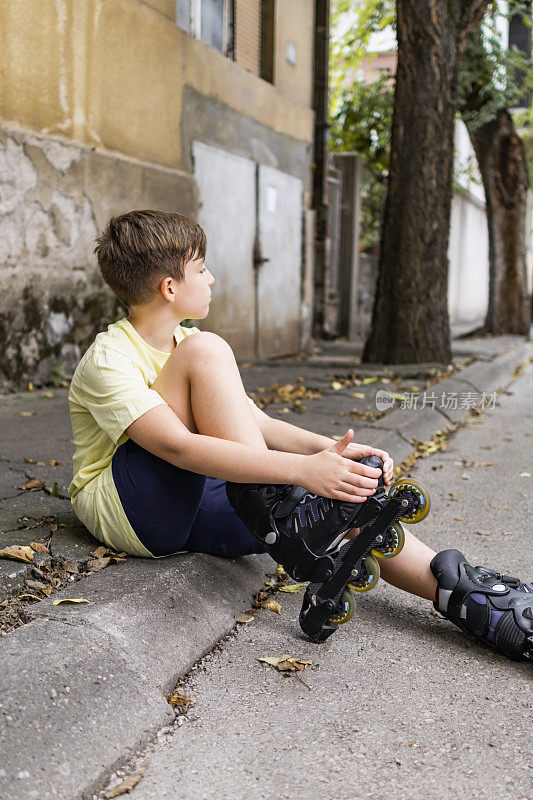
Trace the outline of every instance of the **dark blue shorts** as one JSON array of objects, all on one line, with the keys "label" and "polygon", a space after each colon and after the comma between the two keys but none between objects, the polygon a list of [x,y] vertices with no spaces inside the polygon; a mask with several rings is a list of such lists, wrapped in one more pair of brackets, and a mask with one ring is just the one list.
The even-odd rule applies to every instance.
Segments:
[{"label": "dark blue shorts", "polygon": [[233,558],[266,551],[252,535],[237,515],[227,499],[224,480],[212,478],[179,468],[152,454],[129,439],[117,448],[112,461],[112,474],[123,509],[137,537],[153,556],[165,556],[181,551],[199,552]]}]

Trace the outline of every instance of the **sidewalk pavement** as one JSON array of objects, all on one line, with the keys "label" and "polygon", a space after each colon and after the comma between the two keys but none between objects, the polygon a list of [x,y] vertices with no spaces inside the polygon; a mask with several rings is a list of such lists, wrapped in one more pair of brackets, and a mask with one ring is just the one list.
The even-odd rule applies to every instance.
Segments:
[{"label": "sidewalk pavement", "polygon": [[[45,543],[48,552],[35,553],[30,564],[0,558],[0,599],[8,607],[0,611],[0,620],[19,618],[24,624],[0,637],[0,658],[5,667],[0,678],[0,795],[32,799],[88,797],[121,763],[175,715],[165,697],[184,673],[234,627],[236,614],[246,608],[273,562],[266,556],[227,560],[196,554],[153,560],[129,558],[120,563],[106,562],[92,555],[99,545],[74,517],[66,492],[71,476],[72,441],[64,388],[9,395],[0,398],[1,453],[0,468],[0,547]],[[244,386],[270,414],[329,436],[341,436],[348,427],[356,427],[356,440],[389,450],[398,464],[438,432],[448,431],[493,400],[493,393],[506,387],[523,363],[533,357],[533,344],[517,337],[456,340],[454,344],[454,371],[444,372],[434,365],[360,366],[354,346],[343,342],[321,343],[309,358],[289,358],[241,364]],[[88,599],[88,604],[53,606],[57,597]],[[44,598],[38,602],[8,600],[22,593]],[[44,597],[52,577],[62,591]],[[33,489],[21,488],[33,479]]]}]

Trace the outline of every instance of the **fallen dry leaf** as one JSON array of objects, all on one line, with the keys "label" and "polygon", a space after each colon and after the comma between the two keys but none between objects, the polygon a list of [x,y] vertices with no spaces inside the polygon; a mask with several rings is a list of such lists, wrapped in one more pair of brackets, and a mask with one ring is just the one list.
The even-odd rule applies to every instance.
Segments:
[{"label": "fallen dry leaf", "polygon": [[36,460],[31,458],[23,457],[23,463],[29,464],[33,464],[33,465],[37,464],[37,462]]},{"label": "fallen dry leaf", "polygon": [[49,549],[48,548],[45,544],[38,542],[31,542],[30,545],[33,550],[38,553],[49,553]]},{"label": "fallen dry leaf", "polygon": [[454,519],[456,521],[464,521],[464,517],[463,517],[459,515],[457,516],[455,516]]},{"label": "fallen dry leaf", "polygon": [[54,392],[50,391],[44,391],[46,392],[42,392],[40,395],[41,398],[53,398],[54,396]]},{"label": "fallen dry leaf", "polygon": [[45,484],[42,480],[35,478],[31,478],[24,484],[16,487],[23,490],[34,491],[45,488]]},{"label": "fallen dry leaf", "polygon": [[52,466],[59,466],[63,463],[55,459],[51,459],[49,463],[51,467]]},{"label": "fallen dry leaf", "polygon": [[99,558],[91,559],[87,561],[87,566],[88,570],[92,572],[96,572],[105,567],[108,566],[111,561],[111,557],[103,557]]},{"label": "fallen dry leaf", "polygon": [[507,505],[501,504],[497,502],[491,502],[489,505],[494,509],[509,510],[509,506]]},{"label": "fallen dry leaf", "polygon": [[283,586],[279,586],[279,591],[289,593],[297,593],[307,585],[304,583],[298,583],[296,584],[291,584]]},{"label": "fallen dry leaf", "polygon": [[235,620],[239,623],[246,624],[251,622],[255,619],[253,614],[245,612],[235,615]]},{"label": "fallen dry leaf", "polygon": [[519,474],[519,477],[531,477],[531,473],[529,472],[523,472]]},{"label": "fallen dry leaf", "polygon": [[485,536],[489,536],[490,534],[490,532],[485,530],[478,530],[474,532],[478,535]]},{"label": "fallen dry leaf", "polygon": [[31,416],[35,415],[36,412],[34,411],[21,411],[20,414],[20,416],[25,417],[31,417]]},{"label": "fallen dry leaf", "polygon": [[139,772],[123,781],[123,782],[106,792],[104,796],[106,800],[110,800],[123,794],[132,792],[134,788],[139,782],[146,771],[147,767],[143,767]]},{"label": "fallen dry leaf", "polygon": [[100,546],[90,553],[93,557],[97,559],[102,557],[108,553],[109,549],[103,546]]},{"label": "fallen dry leaf", "polygon": [[365,399],[365,394],[360,392],[356,392],[351,394],[351,396],[358,399]]},{"label": "fallen dry leaf", "polygon": [[73,605],[82,604],[93,604],[89,600],[82,598],[64,598],[62,599],[57,599],[52,602],[52,605],[69,604],[75,604]]},{"label": "fallen dry leaf", "polygon": [[18,595],[18,599],[25,600],[23,599],[39,601],[43,598],[41,598],[36,595],[35,595],[28,593],[25,593]]},{"label": "fallen dry leaf", "polygon": [[75,574],[79,573],[78,563],[70,559],[66,559],[62,562],[61,567],[62,569],[71,574]]},{"label": "fallen dry leaf", "polygon": [[30,579],[26,579],[26,586],[28,589],[37,590],[41,590],[48,587],[47,586],[47,585],[41,581],[34,580]]},{"label": "fallen dry leaf", "polygon": [[281,671],[301,671],[305,670],[307,666],[313,663],[312,660],[305,660],[294,658],[287,654],[285,654],[280,657],[263,657],[256,659],[259,661],[270,665]]},{"label": "fallen dry leaf", "polygon": [[338,391],[342,389],[343,388],[343,384],[338,381],[332,381],[331,386],[332,387],[334,391]]},{"label": "fallen dry leaf", "polygon": [[170,705],[174,708],[178,707],[179,708],[187,707],[196,703],[196,700],[185,696],[176,691],[167,696],[167,700]]},{"label": "fallen dry leaf", "polygon": [[30,546],[25,546],[13,545],[0,549],[0,558],[5,558],[29,563],[33,561],[34,556],[34,552]]},{"label": "fallen dry leaf", "polygon": [[262,602],[261,603],[261,607],[274,612],[278,614],[281,614],[282,607],[277,601],[273,600],[267,600]]}]

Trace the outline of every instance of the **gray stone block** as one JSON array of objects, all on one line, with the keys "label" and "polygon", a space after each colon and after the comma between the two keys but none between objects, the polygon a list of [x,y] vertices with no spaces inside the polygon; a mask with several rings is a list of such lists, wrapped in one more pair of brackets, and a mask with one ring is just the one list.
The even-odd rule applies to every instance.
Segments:
[{"label": "gray stone block", "polygon": [[490,362],[479,361],[459,371],[456,376],[459,379],[469,381],[479,392],[491,393],[507,385],[512,379],[513,372],[529,358],[533,357],[533,344],[527,342],[518,344],[508,351],[494,358]]},{"label": "gray stone block", "polygon": [[95,790],[118,762],[140,747],[150,733],[173,717],[164,695],[174,687],[177,677],[185,672],[234,626],[234,614],[250,605],[251,595],[261,587],[265,571],[274,568],[268,555],[232,560],[194,554],[156,560],[134,559],[102,570],[62,592],[62,597],[88,598],[92,605],[52,606],[50,598],[29,609],[35,621],[0,639],[0,660],[4,667],[0,675],[0,749],[4,774],[0,779],[0,795],[25,800],[44,800],[61,797],[77,800]]},{"label": "gray stone block", "polygon": [[90,534],[82,523],[75,519],[65,527],[60,527],[52,534],[51,545],[50,547],[52,556],[54,560],[61,560],[69,559],[79,563],[84,563],[91,557],[90,553],[96,549],[101,543]]},{"label": "gray stone block", "polygon": [[387,414],[385,418],[380,421],[380,427],[397,432],[409,442],[422,441],[427,441],[436,433],[447,429],[451,429],[452,423],[448,422],[439,412],[428,407],[421,409],[397,409]]},{"label": "gray stone block", "polygon": [[27,800],[47,800],[51,798],[78,798],[86,788],[95,784],[109,765],[136,749],[151,732],[154,725],[163,725],[174,716],[163,695],[153,684],[149,675],[144,675],[131,665],[127,651],[109,635],[72,617],[69,621],[42,619],[15,631],[0,639],[0,659],[6,668],[0,673],[0,747],[2,754],[2,776],[0,780],[0,796]]},{"label": "gray stone block", "polygon": [[[27,574],[27,568],[25,564],[14,560],[4,559],[0,559],[0,602],[8,598],[19,594],[23,587]],[[0,546],[5,546],[2,542]]]}]

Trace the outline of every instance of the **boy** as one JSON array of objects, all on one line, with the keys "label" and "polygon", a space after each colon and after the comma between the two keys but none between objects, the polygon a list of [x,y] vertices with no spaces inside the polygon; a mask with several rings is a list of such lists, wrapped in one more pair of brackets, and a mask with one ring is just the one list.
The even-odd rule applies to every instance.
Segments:
[{"label": "boy", "polygon": [[[231,347],[215,334],[181,326],[182,320],[207,317],[214,278],[205,264],[206,238],[198,224],[178,214],[149,211],[134,211],[112,219],[94,248],[103,277],[130,314],[99,334],[78,365],[70,388],[69,403],[75,443],[74,476],[70,489],[74,511],[90,531],[106,545],[137,556],[161,557],[185,550],[234,557],[269,550],[243,523],[239,497],[276,514],[279,528],[287,530],[294,524],[295,508],[285,508],[279,498],[299,486],[299,511],[305,510],[310,521],[355,517],[354,510],[375,492],[381,472],[359,462],[370,454],[382,458],[384,484],[391,483],[393,464],[388,454],[378,449],[353,443],[351,429],[337,442],[267,416],[247,399]],[[381,574],[387,582],[434,602],[436,607],[456,624],[516,659],[530,652],[533,640],[533,586],[467,564],[464,556],[454,549],[437,554],[406,531],[404,547],[396,557],[382,560]],[[239,515],[228,500],[227,488]]]}]

